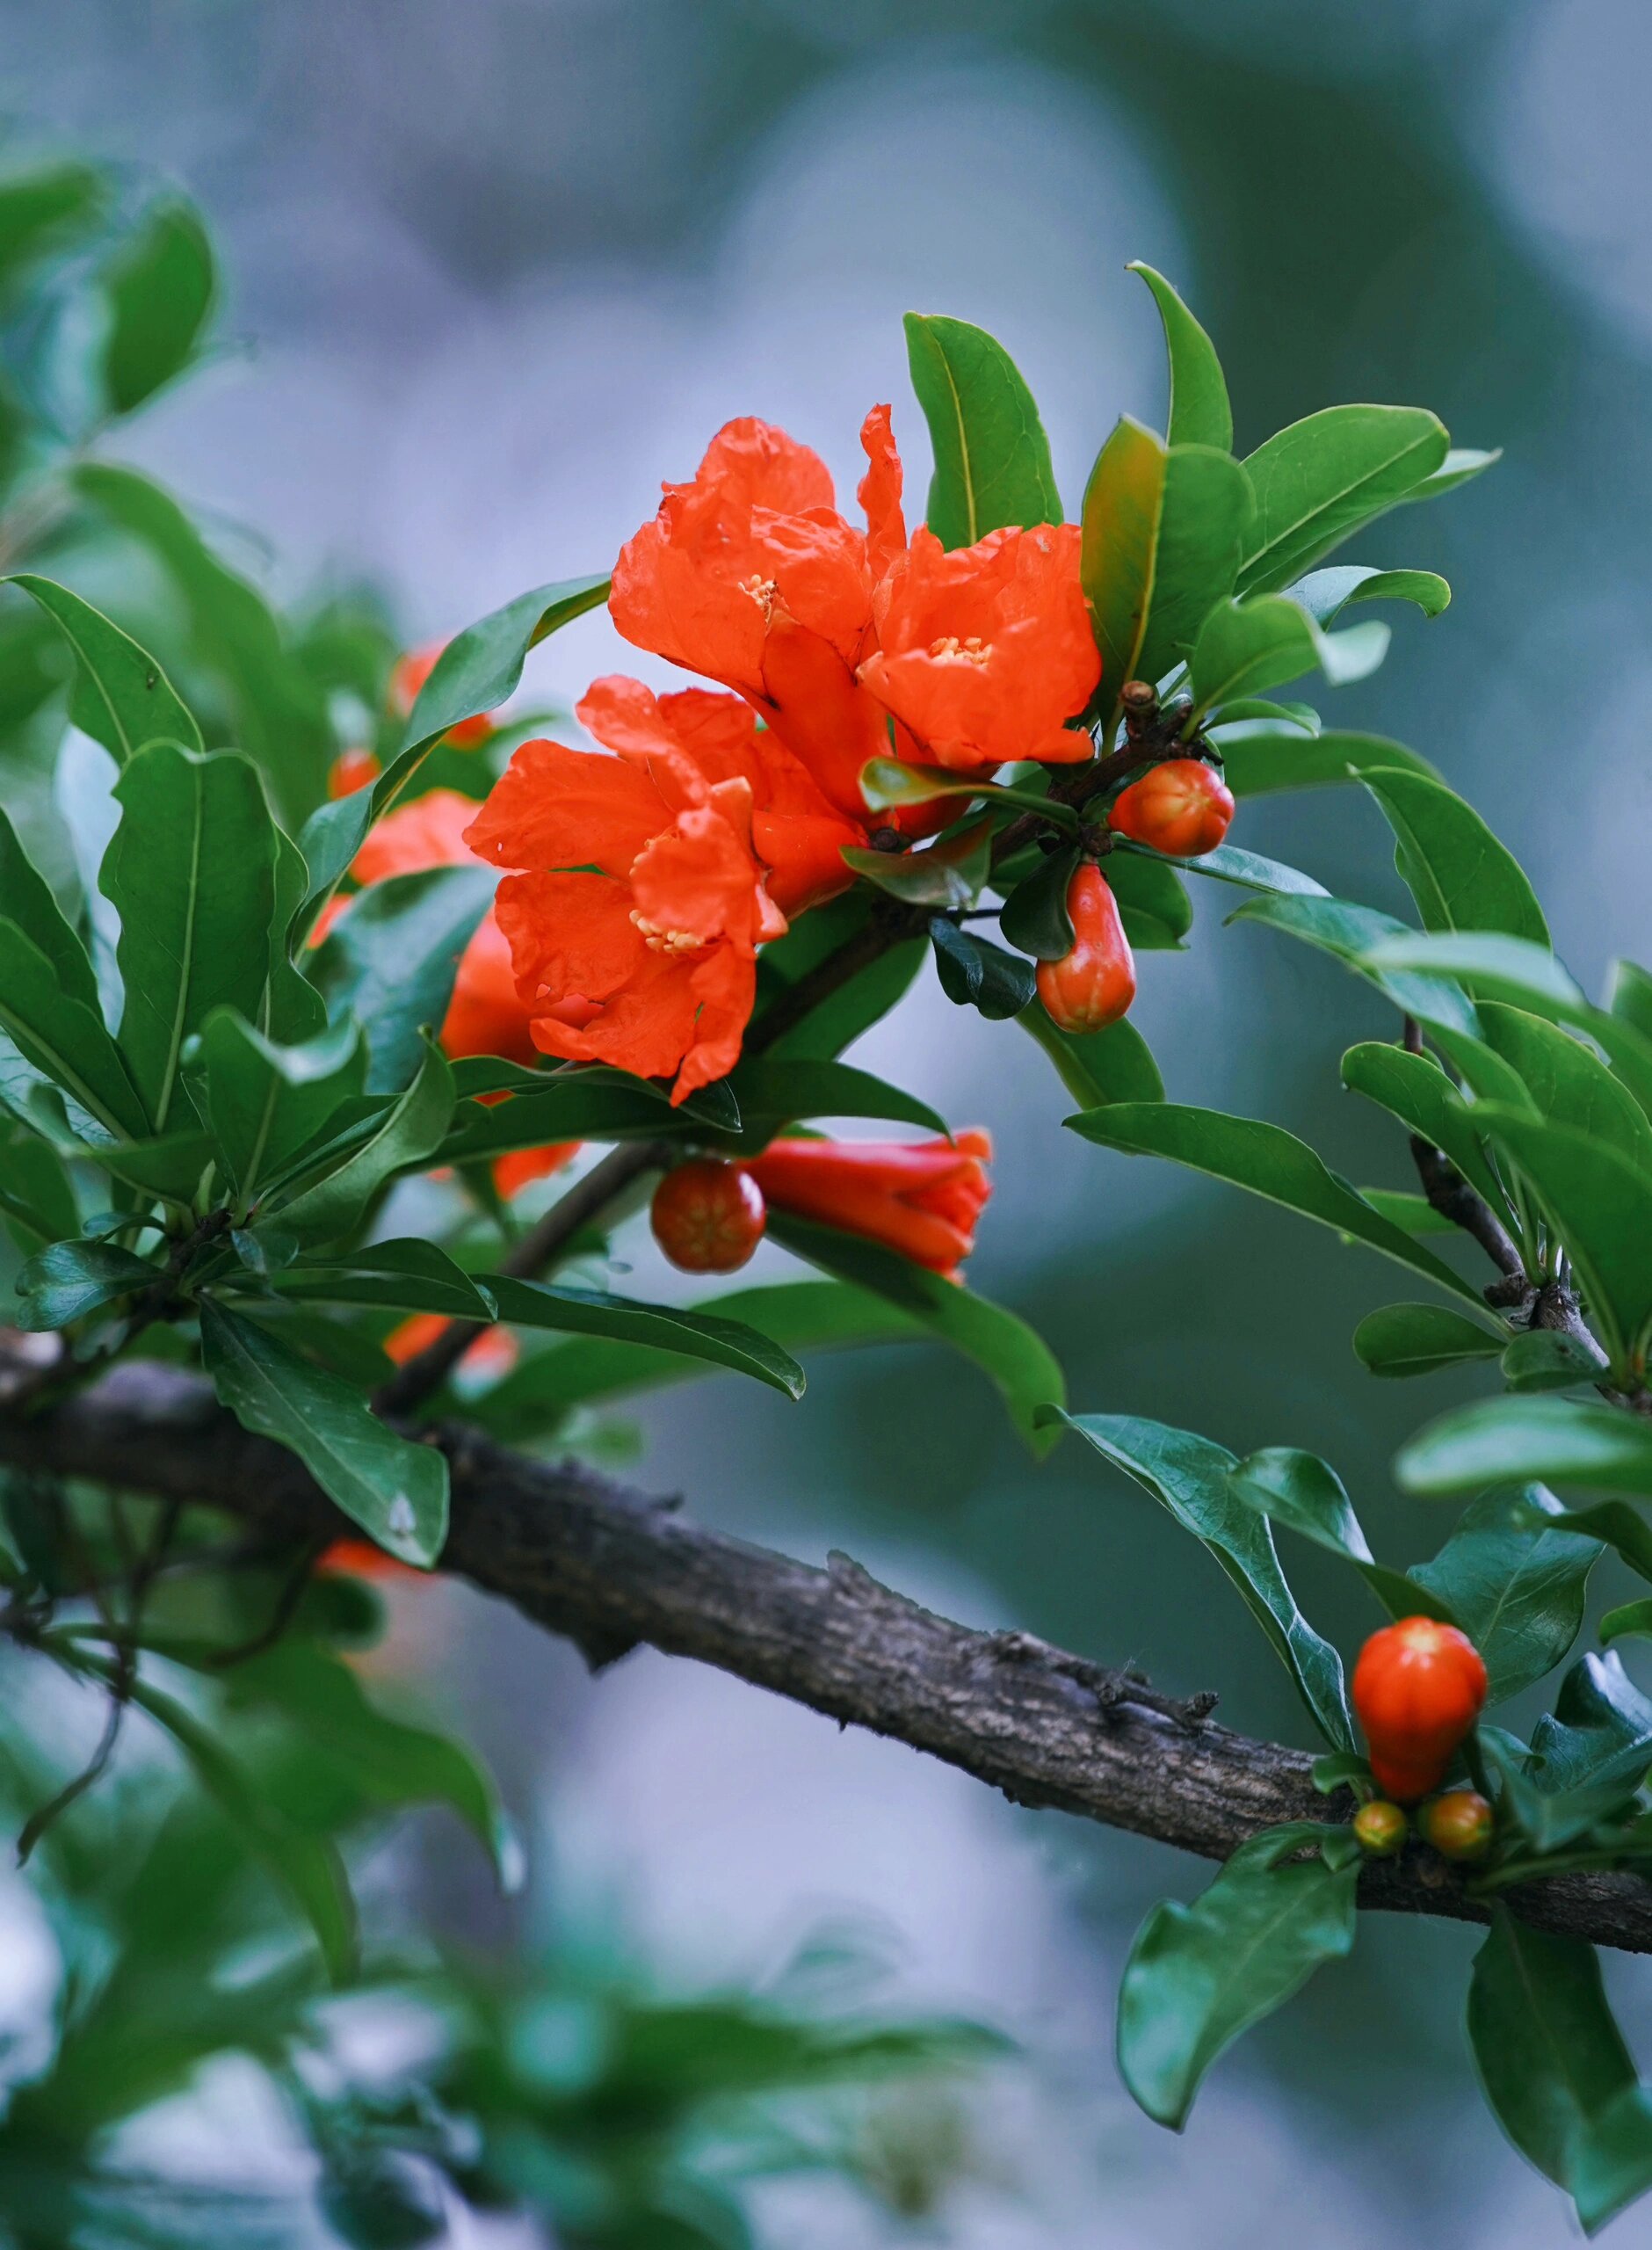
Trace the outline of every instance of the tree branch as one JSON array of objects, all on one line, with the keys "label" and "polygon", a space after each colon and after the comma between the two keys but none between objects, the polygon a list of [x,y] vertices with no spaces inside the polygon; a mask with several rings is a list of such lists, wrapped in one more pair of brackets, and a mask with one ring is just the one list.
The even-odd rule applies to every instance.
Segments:
[{"label": "tree branch", "polygon": [[[642,1644],[707,1663],[841,1721],[865,1726],[953,1764],[1025,1805],[1056,1808],[1220,1860],[1257,1831],[1289,1818],[1345,1818],[1351,1807],[1314,1790],[1308,1754],[1206,1723],[1208,1697],[1178,1704],[1136,1680],[1018,1633],[978,1632],[931,1614],[838,1557],[823,1571],[699,1528],[663,1501],[618,1486],[579,1466],[529,1462],[461,1427],[435,1434],[453,1468],[453,1526],[442,1564],[576,1644],[595,1666]],[[300,1544],[346,1528],[293,1455],[239,1428],[201,1378],[158,1363],[133,1362],[33,1418],[0,1415],[0,1462],[225,1510],[264,1538]],[[1574,1875],[1527,1885],[1512,1896],[1519,1912],[1539,1926],[1630,1950],[1652,1953],[1652,1887],[1631,1875]],[[1487,1917],[1446,1862],[1415,1847],[1400,1861],[1366,1865],[1359,1894],[1366,1905],[1480,1921]]]}]

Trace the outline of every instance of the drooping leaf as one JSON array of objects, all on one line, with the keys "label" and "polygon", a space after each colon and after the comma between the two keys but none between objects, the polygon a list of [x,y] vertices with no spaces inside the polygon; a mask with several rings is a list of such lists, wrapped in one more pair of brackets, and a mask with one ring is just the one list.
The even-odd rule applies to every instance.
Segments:
[{"label": "drooping leaf", "polygon": [[1387,624],[1369,622],[1334,634],[1323,634],[1301,606],[1282,595],[1269,593],[1244,601],[1223,600],[1207,615],[1189,657],[1189,676],[1199,715],[1233,698],[1249,697],[1293,679],[1317,666],[1334,686],[1363,679],[1380,664],[1391,637]]},{"label": "drooping leaf", "polygon": [[109,406],[118,416],[132,412],[188,365],[212,306],[215,279],[211,246],[198,213],[182,199],[167,199],[154,206],[102,277],[110,312],[102,363],[104,388]]},{"label": "drooping leaf", "polygon": [[683,1309],[647,1304],[616,1296],[500,1274],[483,1274],[478,1278],[496,1303],[501,1320],[512,1324],[667,1349],[744,1373],[796,1400],[806,1388],[805,1374],[791,1354],[758,1332],[737,1321]]},{"label": "drooping leaf", "polygon": [[1135,2101],[1156,2122],[1181,2130],[1206,2072],[1235,2040],[1293,1996],[1316,1968],[1351,1951],[1355,1934],[1357,1864],[1330,1867],[1322,1857],[1288,1858],[1306,1842],[1301,1823],[1256,1836],[1235,1853],[1214,1881],[1192,1906],[1164,1900],[1152,1910],[1134,1942],[1120,1990],[1118,2024],[1119,2072]]},{"label": "drooping leaf", "polygon": [[1047,1402],[1064,1399],[1065,1385],[1060,1365],[1040,1335],[1009,1310],[863,1237],[772,1210],[768,1228],[770,1237],[823,1272],[886,1300],[979,1366],[998,1389],[1015,1426],[1036,1456],[1047,1452],[1055,1434],[1038,1425],[1036,1411]]},{"label": "drooping leaf", "polygon": [[927,527],[949,548],[972,545],[995,528],[1061,523],[1063,514],[1046,439],[1032,397],[1013,362],[996,340],[979,328],[952,318],[908,313],[904,323],[912,384],[929,428],[935,464],[926,511]]},{"label": "drooping leaf", "polygon": [[157,1133],[175,1121],[184,1044],[221,1005],[256,1019],[261,1008],[269,968],[274,898],[275,833],[257,770],[237,752],[199,753],[157,740],[133,753],[115,788],[122,815],[100,875],[100,887],[121,918],[117,956],[126,997],[118,1041]]},{"label": "drooping leaf", "polygon": [[159,1268],[133,1252],[109,1242],[69,1240],[51,1245],[27,1261],[16,1278],[19,1303],[10,1317],[12,1325],[31,1332],[56,1330],[122,1297],[151,1288],[160,1279]]},{"label": "drooping leaf", "polygon": [[1383,737],[1344,731],[1329,731],[1310,737],[1271,733],[1237,740],[1220,736],[1225,781],[1236,800],[1357,780],[1367,769],[1402,770],[1432,775],[1434,770],[1422,756]]},{"label": "drooping leaf", "polygon": [[311,974],[334,1020],[355,1021],[365,1034],[368,1055],[367,1091],[395,1092],[407,1084],[418,1064],[423,1030],[439,1030],[450,1002],[459,961],[491,903],[497,879],[494,869],[476,864],[428,868],[375,882],[352,898],[315,955]]},{"label": "drooping leaf", "polygon": [[8,816],[0,807],[0,897],[6,915],[48,960],[62,990],[96,1014],[100,1007],[96,976],[83,945],[62,913],[48,884],[30,860]]},{"label": "drooping leaf", "polygon": [[72,708],[76,724],[105,745],[122,765],[146,742],[164,738],[199,750],[202,744],[199,728],[156,660],[97,610],[66,588],[33,574],[21,573],[0,582],[19,586],[57,623],[79,662],[80,683]]},{"label": "drooping leaf", "polygon": [[1475,996],[1500,999],[1547,1014],[1570,1017],[1590,1013],[1583,993],[1553,954],[1535,942],[1497,933],[1438,932],[1382,938],[1373,945],[1366,956],[1366,966],[1382,974],[1415,970],[1462,980]]},{"label": "drooping leaf", "polygon": [[1652,1498],[1652,1428],[1642,1419],[1603,1404],[1518,1395],[1482,1401],[1444,1415],[1409,1441],[1395,1458],[1395,1474],[1405,1489],[1431,1497],[1472,1493],[1489,1485],[1536,1482]]},{"label": "drooping leaf", "polygon": [[203,1361],[220,1399],[248,1431],[277,1441],[298,1455],[329,1498],[392,1556],[421,1568],[433,1566],[446,1540],[448,1512],[448,1465],[438,1450],[404,1440],[376,1419],[357,1389],[301,1356],[270,1329],[207,1296],[199,1303]]},{"label": "drooping leaf", "polygon": [[1439,1305],[1402,1303],[1384,1307],[1366,1316],[1353,1332],[1353,1350],[1367,1371],[1379,1377],[1395,1378],[1425,1375],[1480,1359],[1497,1357],[1503,1339],[1485,1324]]},{"label": "drooping leaf", "polygon": [[228,1178],[245,1204],[263,1183],[322,1130],[335,1114],[366,1091],[366,1053],[358,1025],[342,1021],[301,1045],[279,1046],[233,1012],[223,1008],[208,1016],[201,1029],[198,1053],[188,1080]]},{"label": "drooping leaf", "polygon": [[277,1201],[280,1228],[305,1241],[320,1241],[344,1237],[357,1223],[373,1196],[386,1180],[429,1159],[443,1142],[454,1107],[452,1072],[440,1049],[427,1041],[419,1071],[406,1092],[388,1106],[368,1136],[336,1166],[299,1187],[290,1200]]},{"label": "drooping leaf", "polygon": [[[1317,880],[1295,868],[1241,847],[1222,844],[1200,856],[1167,860],[1164,864],[1237,887],[1280,896],[1321,898],[1328,896]],[[1142,855],[1142,847],[1127,844],[1116,850],[1113,858],[1121,864],[1120,853],[1133,860]]]},{"label": "drooping leaf", "polygon": [[991,830],[983,821],[916,852],[889,853],[856,846],[844,846],[841,855],[845,863],[887,894],[911,905],[926,905],[948,911],[973,906],[987,878],[990,862]]},{"label": "drooping leaf", "polygon": [[1497,931],[1543,947],[1550,942],[1547,926],[1530,883],[1515,860],[1474,809],[1442,783],[1415,773],[1369,771],[1362,778],[1395,832],[1397,867],[1416,901],[1425,928],[1431,931]]},{"label": "drooping leaf", "polygon": [[117,1139],[141,1140],[149,1133],[149,1119],[121,1056],[101,1019],[85,1001],[65,990],[52,962],[15,923],[0,916],[0,1028],[14,1043],[25,1060],[62,1088],[103,1129]]},{"label": "drooping leaf", "polygon": [[1392,1618],[1424,1613],[1452,1623],[1460,1623],[1446,1600],[1417,1586],[1411,1578],[1375,1561],[1342,1480],[1323,1459],[1297,1448],[1260,1448],[1230,1470],[1228,1487],[1235,1498],[1272,1522],[1282,1525],[1354,1565],[1381,1607]]},{"label": "drooping leaf", "polygon": [[1380,599],[1404,600],[1419,607],[1429,619],[1438,616],[1449,605],[1452,592],[1446,580],[1434,572],[1418,570],[1379,570],[1366,566],[1347,565],[1316,570],[1284,590],[1309,611],[1322,628],[1329,625],[1347,606]]},{"label": "drooping leaf", "polygon": [[972,1005],[991,1021],[1018,1015],[1034,998],[1036,970],[1033,963],[938,915],[929,925],[940,983],[948,998],[958,1005]]},{"label": "drooping leaf", "polygon": [[1284,586],[1307,571],[1353,530],[1400,501],[1444,466],[1448,450],[1448,435],[1435,416],[1421,409],[1360,404],[1325,409],[1278,432],[1245,461],[1257,504],[1255,528],[1239,582],[1242,592],[1264,592]]},{"label": "drooping leaf", "polygon": [[1127,1017],[1095,1034],[1072,1034],[1059,1030],[1036,999],[1017,1020],[1050,1058],[1068,1093],[1088,1109],[1115,1101],[1134,1102],[1163,1100],[1165,1090],[1152,1054],[1141,1033]]},{"label": "drooping leaf", "polygon": [[1155,298],[1163,323],[1171,372],[1168,427],[1170,445],[1193,444],[1230,452],[1233,434],[1232,416],[1221,366],[1209,337],[1165,277],[1141,261],[1134,261],[1127,269],[1141,275]]},{"label": "drooping leaf", "polygon": [[1162,1156],[1251,1191],[1376,1249],[1478,1307],[1478,1294],[1429,1251],[1367,1204],[1350,1184],[1331,1172],[1303,1141],[1270,1122],[1169,1103],[1117,1103],[1062,1121],[1083,1137],[1127,1153]]},{"label": "drooping leaf", "polygon": [[1144,1488],[1208,1550],[1232,1581],[1291,1674],[1318,1727],[1336,1749],[1354,1746],[1339,1657],[1303,1618],[1279,1565],[1266,1517],[1237,1495],[1229,1482],[1238,1461],[1228,1449],[1193,1433],[1135,1417],[1068,1413],[1053,1404],[1043,1417],[1047,1427],[1075,1429],[1099,1454]]},{"label": "drooping leaf", "polygon": [[1598,1541],[1532,1520],[1563,1513],[1558,1503],[1539,1485],[1520,1492],[1484,1493],[1466,1509],[1449,1541],[1430,1562],[1415,1566],[1409,1575],[1447,1604],[1457,1622],[1474,1642],[1488,1668],[1489,1702],[1499,1702],[1544,1676],[1563,1658],[1582,1625],[1588,1576],[1602,1550]]},{"label": "drooping leaf", "polygon": [[1372,982],[1398,1008],[1434,1029],[1457,1030],[1472,1038],[1479,1035],[1478,1020],[1468,997],[1447,975],[1376,969],[1373,964],[1376,952],[1393,935],[1408,936],[1404,925],[1378,911],[1341,900],[1265,895],[1243,906],[1228,918],[1230,922],[1260,922],[1323,950]]}]

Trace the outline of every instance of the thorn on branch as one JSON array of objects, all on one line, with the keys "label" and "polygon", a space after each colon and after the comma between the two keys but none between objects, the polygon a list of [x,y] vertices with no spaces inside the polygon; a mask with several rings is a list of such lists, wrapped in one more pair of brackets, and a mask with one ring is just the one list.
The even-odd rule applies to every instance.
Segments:
[{"label": "thorn on branch", "polygon": [[1105,1667],[1058,1649],[1034,1635],[1009,1628],[988,1636],[990,1653],[998,1662],[1040,1668],[1057,1677],[1067,1679],[1090,1694],[1104,1716],[1124,1705],[1161,1716],[1183,1731],[1195,1731],[1216,1707],[1219,1698],[1214,1691],[1201,1691],[1188,1698],[1176,1698],[1156,1690],[1136,1671]]}]

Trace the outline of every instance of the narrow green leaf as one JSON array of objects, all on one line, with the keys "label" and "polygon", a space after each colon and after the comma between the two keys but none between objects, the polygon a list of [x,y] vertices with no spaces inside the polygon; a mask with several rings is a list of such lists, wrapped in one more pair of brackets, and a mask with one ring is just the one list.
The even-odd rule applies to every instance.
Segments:
[{"label": "narrow green leaf", "polygon": [[1562,1660],[1582,1626],[1588,1576],[1603,1549],[1598,1541],[1540,1521],[1564,1515],[1558,1502],[1539,1485],[1516,1492],[1482,1494],[1466,1509],[1449,1541],[1431,1561],[1414,1567],[1409,1575],[1447,1604],[1457,1622],[1474,1644],[1488,1668],[1489,1702],[1499,1702],[1540,1679]]},{"label": "narrow green leaf", "polygon": [[[1329,896],[1316,880],[1294,868],[1243,848],[1223,844],[1198,857],[1167,860],[1164,864],[1243,888],[1283,896],[1323,898]],[[1127,842],[1120,848],[1132,860],[1142,855],[1144,847]]]},{"label": "narrow green leaf", "polygon": [[1072,1415],[1052,1404],[1041,1418],[1048,1428],[1073,1428],[1100,1455],[1141,1485],[1206,1548],[1230,1579],[1290,1673],[1315,1722],[1335,1749],[1354,1746],[1340,1657],[1303,1618],[1278,1561],[1266,1517],[1235,1492],[1229,1479],[1239,1463],[1228,1450],[1200,1436],[1140,1418],[1090,1414]]},{"label": "narrow green leaf", "polygon": [[495,1301],[437,1243],[417,1238],[394,1239],[350,1250],[335,1258],[316,1257],[297,1259],[270,1276],[270,1285],[283,1300],[326,1302],[441,1314],[465,1320],[492,1321],[496,1316]]},{"label": "narrow green leaf", "polygon": [[1171,445],[1192,444],[1231,451],[1233,427],[1228,393],[1218,357],[1207,334],[1165,277],[1141,261],[1134,261],[1126,269],[1140,274],[1153,294],[1163,321],[1170,371],[1170,388],[1168,422]]},{"label": "narrow green leaf", "polygon": [[1192,1906],[1164,1900],[1152,1910],[1134,1942],[1119,1992],[1118,2054],[1121,2076],[1136,2101],[1155,2121],[1180,2131],[1206,2072],[1234,2041],[1293,1997],[1317,1967],[1351,1950],[1356,1928],[1357,1864],[1332,1870],[1322,1858],[1282,1861],[1284,1853],[1301,1847],[1294,1825],[1264,1833],[1237,1850],[1214,1881]]},{"label": "narrow green leaf", "polygon": [[1475,1124],[1478,1107],[1467,1105],[1438,1063],[1430,1057],[1381,1042],[1366,1042],[1348,1049],[1341,1060],[1343,1085],[1399,1118],[1410,1133],[1445,1152],[1494,1210],[1507,1213],[1503,1188],[1488,1162]]},{"label": "narrow green leaf", "polygon": [[315,956],[310,973],[334,1020],[351,1020],[362,1028],[368,1053],[367,1091],[399,1092],[419,1065],[422,1031],[440,1029],[449,1005],[460,959],[492,903],[497,872],[479,864],[433,867],[386,878],[359,892],[333,925]]},{"label": "narrow green leaf", "polygon": [[1400,504],[1406,505],[1435,498],[1480,475],[1502,458],[1503,448],[1482,450],[1463,447],[1450,447],[1441,466],[1402,496]]},{"label": "narrow green leaf", "polygon": [[1597,1636],[1604,1647],[1620,1638],[1652,1638],[1652,1600],[1643,1598],[1615,1608],[1601,1616]]},{"label": "narrow green leaf", "polygon": [[16,1287],[20,1301],[11,1325],[28,1332],[56,1330],[122,1297],[149,1288],[159,1280],[159,1268],[131,1252],[107,1242],[70,1240],[54,1243],[28,1260],[18,1274]]},{"label": "narrow green leaf", "polygon": [[1652,1319],[1652,1179],[1612,1147],[1575,1129],[1482,1101],[1475,1106],[1475,1120],[1517,1165],[1540,1199],[1561,1237],[1581,1281],[1590,1313],[1615,1365],[1622,1366]]},{"label": "narrow green leaf", "polygon": [[1362,777],[1390,824],[1396,838],[1396,863],[1428,931],[1496,931],[1543,947],[1550,942],[1547,926],[1532,887],[1518,863],[1471,806],[1440,782],[1413,773],[1371,771]]},{"label": "narrow green leaf", "polygon": [[1327,1462],[1310,1453],[1290,1448],[1270,1448],[1250,1455],[1229,1473],[1228,1488],[1235,1498],[1273,1523],[1279,1523],[1354,1565],[1381,1607],[1392,1617],[1424,1614],[1454,1624],[1460,1622],[1446,1601],[1394,1569],[1375,1562],[1342,1481]]},{"label": "narrow green leaf", "polygon": [[204,1362],[221,1401],[246,1429],[284,1446],[297,1455],[333,1502],[391,1555],[417,1567],[433,1567],[446,1541],[448,1513],[448,1474],[446,1458],[433,1448],[408,1441],[378,1421],[355,1388],[300,1356],[270,1330],[208,1296],[199,1303]]},{"label": "narrow green leaf", "polygon": [[49,886],[31,861],[7,814],[0,807],[0,895],[6,914],[47,960],[62,991],[96,1013],[100,1009],[97,982],[86,948],[62,913]]},{"label": "narrow green leaf", "polygon": [[1220,736],[1224,780],[1235,798],[1243,799],[1297,789],[1318,788],[1359,780],[1367,769],[1402,770],[1431,775],[1435,770],[1418,754],[1381,737],[1330,730],[1305,739],[1298,735],[1267,734],[1240,740]]},{"label": "narrow green leaf", "polygon": [[1037,1000],[1016,1018],[1050,1058],[1068,1093],[1088,1109],[1115,1102],[1163,1101],[1163,1084],[1146,1040],[1127,1017],[1097,1034],[1072,1034],[1058,1030]]},{"label": "narrow green leaf", "polygon": [[418,1167],[440,1147],[453,1111],[453,1074],[439,1049],[427,1041],[423,1063],[411,1085],[388,1110],[369,1137],[333,1170],[302,1188],[289,1201],[276,1202],[281,1228],[303,1240],[322,1241],[343,1237],[353,1228],[380,1186],[399,1172]]},{"label": "narrow green leaf", "polygon": [[1405,1489],[1431,1497],[1474,1492],[1486,1486],[1532,1481],[1652,1498],[1652,1428],[1642,1419],[1606,1404],[1540,1397],[1511,1396],[1482,1401],[1446,1414],[1410,1439],[1395,1458],[1395,1474]]},{"label": "narrow green leaf", "polygon": [[205,1020],[189,1081],[229,1181],[246,1204],[264,1181],[323,1130],[335,1114],[366,1091],[366,1052],[359,1030],[353,1022],[340,1022],[301,1045],[279,1046],[229,1009],[220,1009]]},{"label": "narrow green leaf", "polygon": [[929,428],[935,464],[926,512],[927,526],[947,548],[971,546],[996,527],[1059,524],[1063,518],[1047,441],[1032,396],[1013,362],[996,339],[980,329],[951,318],[908,313],[904,323],[912,384]]},{"label": "narrow green leaf", "polygon": [[1480,1305],[1477,1292],[1431,1252],[1383,1217],[1300,1139],[1270,1122],[1169,1103],[1119,1103],[1070,1117],[1063,1122],[1084,1138],[1128,1153],[1158,1155],[1232,1183],[1320,1222],[1424,1274],[1441,1288]]},{"label": "narrow green leaf", "polygon": [[753,1056],[740,1063],[728,1083],[738,1106],[743,1129],[767,1139],[784,1125],[805,1120],[851,1117],[888,1120],[917,1125],[940,1136],[947,1133],[946,1122],[929,1104],[864,1071],[833,1061]]},{"label": "narrow green leaf", "polygon": [[182,199],[169,199],[152,207],[138,233],[127,241],[102,278],[111,315],[103,354],[103,381],[109,406],[117,416],[131,413],[189,364],[209,314],[215,287],[212,248],[197,211]]},{"label": "narrow green leaf", "polygon": [[1158,436],[1129,416],[1123,416],[1101,448],[1088,480],[1082,509],[1081,578],[1101,657],[1102,677],[1108,700],[1115,702],[1121,685],[1134,678],[1151,608],[1168,453]]},{"label": "narrow green leaf", "polygon": [[1166,459],[1149,607],[1134,663],[1134,675],[1155,682],[1187,659],[1212,609],[1231,594],[1254,516],[1254,500],[1244,469],[1226,452],[1201,445],[1173,444]]},{"label": "narrow green leaf", "polygon": [[147,1136],[150,1121],[122,1058],[101,1019],[85,1001],[65,990],[53,964],[13,921],[0,917],[0,1027],[27,1062],[65,1091],[101,1129],[118,1139],[141,1140]]},{"label": "narrow green leaf", "polygon": [[1465,992],[1445,974],[1414,974],[1402,969],[1380,969],[1373,965],[1378,953],[1394,939],[1403,940],[1412,934],[1393,917],[1344,900],[1266,895],[1234,911],[1228,922],[1259,922],[1319,947],[1371,981],[1398,1008],[1434,1029],[1455,1031],[1476,1038],[1480,1028],[1474,1007]]},{"label": "narrow green leaf", "polygon": [[670,1350],[746,1374],[796,1400],[807,1386],[804,1372],[788,1351],[743,1323],[683,1309],[647,1304],[597,1292],[579,1290],[500,1274],[478,1277],[497,1304],[501,1319],[513,1325],[575,1333]]},{"label": "narrow green leaf", "polygon": [[122,765],[146,742],[163,737],[194,749],[201,748],[200,730],[156,660],[100,613],[67,588],[36,575],[22,573],[0,581],[19,586],[56,622],[78,659],[82,683],[72,710],[76,724],[111,751]]},{"label": "narrow green leaf", "polygon": [[1350,404],[1321,410],[1277,433],[1244,462],[1256,494],[1257,522],[1239,584],[1245,593],[1280,588],[1308,570],[1354,529],[1398,503],[1445,464],[1450,441],[1438,417],[1423,409]]},{"label": "narrow green leaf", "polygon": [[1463,980],[1476,996],[1501,999],[1547,1014],[1570,1015],[1590,1012],[1583,993],[1553,954],[1536,942],[1498,933],[1439,932],[1381,939],[1365,955],[1365,965],[1376,971],[1416,970]]}]

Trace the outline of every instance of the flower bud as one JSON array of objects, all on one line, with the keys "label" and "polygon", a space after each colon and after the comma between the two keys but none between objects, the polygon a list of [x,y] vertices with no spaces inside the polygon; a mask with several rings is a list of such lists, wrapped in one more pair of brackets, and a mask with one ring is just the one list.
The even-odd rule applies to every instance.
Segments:
[{"label": "flower bud", "polygon": [[1424,1616],[1400,1620],[1369,1637],[1361,1652],[1352,1680],[1352,1701],[1367,1738],[1373,1774],[1386,1794],[1402,1803],[1415,1802],[1438,1787],[1453,1754],[1473,1725],[1486,1698],[1487,1677],[1484,1664],[1470,1641],[1456,1628]]},{"label": "flower bud", "polygon": [[1117,831],[1160,852],[1177,857],[1198,856],[1215,848],[1224,838],[1235,810],[1235,800],[1218,773],[1199,758],[1181,758],[1158,765],[1123,791],[1109,812],[1109,824]]},{"label": "flower bud", "polygon": [[764,1194],[747,1171],[717,1158],[702,1158],[684,1161],[664,1174],[655,1193],[650,1213],[653,1233],[670,1261],[681,1270],[692,1273],[728,1273],[748,1263],[765,1231],[766,1212]]},{"label": "flower bud", "polygon": [[1493,1838],[1494,1810],[1485,1797],[1472,1789],[1458,1789],[1433,1798],[1422,1809],[1418,1824],[1424,1840],[1446,1859],[1457,1862],[1477,1861],[1484,1856]]},{"label": "flower bud", "polygon": [[1373,1857],[1393,1857],[1402,1849],[1408,1833],[1407,1816],[1398,1804],[1384,1799],[1374,1799],[1362,1805],[1352,1821],[1353,1832],[1364,1853]]},{"label": "flower bud", "polygon": [[1134,963],[1113,893],[1098,867],[1086,862],[1078,867],[1069,882],[1065,904],[1076,934],[1072,950],[1056,961],[1040,962],[1036,978],[1038,994],[1051,1020],[1063,1032],[1080,1034],[1098,1031],[1120,1020],[1131,1006],[1137,989]]}]

